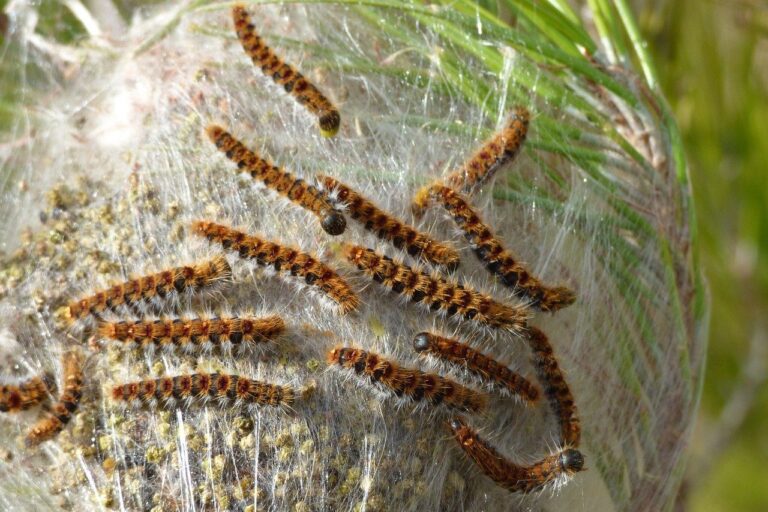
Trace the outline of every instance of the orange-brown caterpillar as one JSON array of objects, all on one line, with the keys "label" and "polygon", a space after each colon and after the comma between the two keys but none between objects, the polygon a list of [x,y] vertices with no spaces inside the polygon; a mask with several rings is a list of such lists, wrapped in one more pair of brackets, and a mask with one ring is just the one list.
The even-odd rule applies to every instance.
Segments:
[{"label": "orange-brown caterpillar", "polygon": [[525,308],[503,304],[495,301],[491,297],[438,276],[433,276],[414,270],[410,267],[396,262],[390,258],[360,246],[346,244],[343,249],[345,257],[374,280],[388,287],[397,293],[407,296],[411,301],[427,305],[433,310],[439,310],[450,316],[458,314],[466,318],[489,326],[519,331],[525,327],[527,316]]},{"label": "orange-brown caterpillar", "polygon": [[377,354],[354,348],[344,347],[337,347],[328,352],[327,358],[329,363],[353,370],[356,374],[367,377],[372,383],[380,383],[400,397],[408,398],[414,401],[425,401],[434,404],[443,403],[450,406],[474,412],[480,411],[485,407],[486,399],[484,395],[438,375],[423,372],[419,370],[403,368],[391,361],[385,359]]},{"label": "orange-brown caterpillar", "polygon": [[71,322],[89,315],[98,315],[106,311],[115,309],[122,305],[131,305],[158,297],[163,298],[172,293],[181,293],[187,291],[197,291],[231,277],[231,269],[224,256],[217,256],[212,259],[196,264],[168,269],[160,272],[129,280],[76,301],[71,302],[68,307],[67,316]]},{"label": "orange-brown caterpillar", "polygon": [[307,108],[310,112],[318,117],[321,134],[327,137],[332,137],[338,132],[341,120],[338,110],[322,93],[291,65],[286,63],[275,54],[264,42],[256,32],[249,15],[242,5],[233,6],[232,14],[235,28],[238,37],[246,54],[250,57],[254,65],[259,68],[267,76],[271,77],[277,84],[282,85],[285,91],[293,95],[296,100]]},{"label": "orange-brown caterpillar", "polygon": [[527,332],[527,340],[533,351],[532,360],[539,379],[544,388],[544,392],[557,417],[561,432],[562,445],[569,447],[579,447],[581,429],[574,398],[559,366],[552,347],[546,335],[538,328],[529,325]]},{"label": "orange-brown caterpillar", "polygon": [[526,379],[490,357],[472,348],[464,343],[428,332],[421,332],[413,339],[413,347],[417,352],[428,353],[440,358],[465,367],[471,372],[485,380],[495,383],[511,393],[518,396],[529,404],[535,403],[539,396],[539,389]]},{"label": "orange-brown caterpillar", "polygon": [[243,317],[226,317],[182,319],[166,319],[150,321],[128,321],[99,323],[98,332],[102,337],[127,343],[136,343],[146,347],[172,347],[184,349],[196,347],[212,348],[219,346],[243,346],[243,344],[266,343],[285,331],[285,323],[281,317],[273,315],[261,318],[247,316]]},{"label": "orange-brown caterpillar", "polygon": [[333,207],[321,191],[290,173],[261,158],[255,153],[247,148],[239,141],[221,127],[217,125],[209,125],[206,131],[209,138],[229,159],[235,163],[242,172],[246,172],[254,179],[262,181],[264,185],[298,205],[315,214],[321,221],[321,225],[325,232],[333,236],[342,234],[346,228],[346,220],[342,213]]},{"label": "orange-brown caterpillar", "polygon": [[64,386],[58,400],[52,407],[50,413],[48,413],[32,427],[28,433],[25,441],[27,446],[35,446],[56,436],[69,422],[76,411],[82,394],[83,374],[81,356],[76,352],[66,352],[62,358],[63,376]]},{"label": "orange-brown caterpillar", "polygon": [[455,438],[462,450],[479,466],[483,473],[499,485],[512,492],[521,492],[525,493],[538,490],[550,483],[562,482],[576,473],[584,470],[584,456],[577,450],[569,448],[544,458],[533,465],[527,466],[520,466],[506,459],[496,450],[479,437],[476,431],[471,428],[460,418],[453,418],[449,423]]},{"label": "orange-brown caterpillar", "polygon": [[499,167],[513,160],[517,155],[526,139],[530,115],[527,109],[518,106],[512,113],[505,127],[483,143],[482,147],[465,162],[461,167],[450,174],[445,178],[445,182],[449,187],[466,193],[470,193],[491,178]]},{"label": "orange-brown caterpillar", "polygon": [[46,374],[42,376],[36,376],[16,384],[8,384],[0,385],[0,412],[8,412],[13,413],[28,409],[36,405],[45,400],[53,388],[53,379],[51,375]]},{"label": "orange-brown caterpillar", "polygon": [[386,212],[380,209],[369,200],[353,189],[330,176],[321,175],[317,177],[326,189],[335,191],[339,201],[345,204],[352,218],[364,225],[365,229],[374,233],[380,238],[391,242],[397,249],[404,249],[412,256],[421,256],[428,261],[435,264],[455,268],[459,263],[459,254],[455,249],[420,232]]},{"label": "orange-brown caterpillar", "polygon": [[273,242],[249,235],[226,226],[207,221],[195,221],[192,225],[193,232],[210,240],[218,242],[226,249],[237,252],[240,257],[255,260],[259,265],[273,267],[276,271],[290,274],[304,279],[307,284],[319,288],[338,304],[343,313],[347,313],[356,309],[359,304],[359,299],[343,279],[328,266],[310,255],[289,247],[279,245]]},{"label": "orange-brown caterpillar", "polygon": [[488,271],[495,275],[506,286],[513,288],[514,293],[530,298],[532,306],[546,312],[553,312],[570,305],[575,301],[575,293],[566,287],[546,287],[537,278],[533,277],[521,263],[517,262],[511,252],[504,249],[500,241],[463,197],[452,189],[439,183],[432,186],[431,193],[446,209],[471,245],[478,259],[484,264]]},{"label": "orange-brown caterpillar", "polygon": [[180,406],[190,406],[196,403],[204,405],[214,400],[220,403],[233,403],[239,405],[291,406],[295,398],[293,388],[266,383],[236,375],[213,373],[196,373],[155,379],[150,379],[113,386],[111,396],[114,401],[146,405],[152,407],[162,404],[169,407]]}]

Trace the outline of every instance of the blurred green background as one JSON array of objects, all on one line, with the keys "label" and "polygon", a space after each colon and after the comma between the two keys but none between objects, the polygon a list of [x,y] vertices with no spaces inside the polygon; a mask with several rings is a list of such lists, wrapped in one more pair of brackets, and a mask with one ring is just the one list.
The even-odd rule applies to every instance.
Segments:
[{"label": "blurred green background", "polygon": [[653,0],[634,2],[635,11],[654,56],[662,84],[685,138],[697,211],[700,259],[707,279],[712,304],[708,363],[700,414],[691,450],[688,483],[680,502],[681,508],[696,511],[768,511],[768,389],[764,384],[768,354],[768,133],[768,0]]},{"label": "blurred green background", "polygon": [[[697,211],[699,255],[708,283],[712,303],[708,366],[699,420],[690,451],[689,473],[678,503],[680,510],[704,511],[768,511],[768,387],[764,386],[768,359],[768,198],[768,50],[768,0],[634,0],[632,4],[655,61],[665,91],[685,138]],[[7,129],[20,92],[17,86],[23,66],[14,66],[14,56],[5,55],[0,61],[0,131]],[[54,0],[41,0],[46,13],[37,29],[42,33],[55,30],[59,38],[78,39],[80,28],[62,4]],[[139,2],[115,2],[124,14]]]}]

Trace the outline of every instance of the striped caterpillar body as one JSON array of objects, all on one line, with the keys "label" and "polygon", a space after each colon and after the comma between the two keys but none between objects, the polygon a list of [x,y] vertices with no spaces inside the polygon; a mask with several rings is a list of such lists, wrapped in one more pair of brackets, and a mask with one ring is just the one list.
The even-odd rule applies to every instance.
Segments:
[{"label": "striped caterpillar body", "polygon": [[533,404],[539,398],[539,390],[526,379],[490,357],[472,348],[464,343],[427,332],[421,332],[413,340],[414,349],[418,352],[431,354],[439,358],[467,368],[471,372],[479,376],[484,380],[498,385],[512,394],[518,396],[528,404]]},{"label": "striped caterpillar body", "polygon": [[231,277],[231,269],[224,256],[218,256],[213,259],[189,266],[177,267],[123,282],[76,301],[70,303],[66,315],[71,322],[89,315],[98,315],[106,311],[115,309],[122,305],[132,305],[158,297],[163,298],[172,293],[181,293],[187,291],[195,292]]},{"label": "striped caterpillar body", "polygon": [[527,330],[527,340],[533,352],[532,360],[538,377],[544,388],[544,392],[558,420],[561,432],[561,438],[562,446],[573,447],[578,447],[580,442],[581,428],[576,405],[573,396],[555,357],[553,349],[546,336],[541,330],[530,325]]},{"label": "striped caterpillar body", "polygon": [[478,436],[477,432],[471,428],[460,418],[455,418],[450,421],[449,425],[457,442],[464,452],[478,465],[482,472],[502,487],[512,492],[521,492],[525,493],[541,489],[548,484],[561,482],[584,469],[584,456],[577,450],[569,448],[547,457],[530,466],[519,466],[506,459],[497,451]]},{"label": "striped caterpillar body", "polygon": [[250,16],[242,5],[238,5],[232,8],[232,15],[237,35],[245,52],[251,59],[254,65],[280,85],[295,98],[298,103],[305,106],[311,113],[318,117],[321,134],[327,137],[332,137],[338,132],[341,119],[338,110],[320,91],[292,66],[281,59],[268,47],[256,32]]},{"label": "striped caterpillar body", "polygon": [[197,347],[211,348],[219,346],[241,346],[245,344],[266,343],[285,331],[285,323],[280,316],[268,316],[263,318],[247,317],[229,317],[204,319],[200,318],[186,319],[166,319],[150,321],[128,321],[99,323],[98,334],[105,338],[120,341],[126,344],[135,343],[145,347],[177,347],[183,349]]},{"label": "striped caterpillar body", "polygon": [[515,260],[514,256],[502,246],[501,242],[462,196],[443,184],[434,184],[430,193],[446,209],[471,245],[476,256],[485,265],[486,269],[497,277],[502,284],[512,288],[515,294],[527,297],[532,301],[530,305],[546,312],[553,312],[570,305],[575,301],[575,293],[566,287],[547,287],[529,273],[523,265]]},{"label": "striped caterpillar body", "polygon": [[18,384],[8,384],[0,385],[0,412],[8,412],[13,413],[26,410],[40,403],[47,398],[54,386],[52,375],[47,375],[33,377]]},{"label": "striped caterpillar body", "polygon": [[344,368],[350,369],[359,375],[367,377],[372,383],[380,383],[393,392],[397,397],[405,397],[415,401],[423,401],[435,404],[443,403],[449,406],[473,412],[481,411],[485,407],[486,399],[484,395],[438,375],[423,372],[419,370],[403,368],[391,361],[385,359],[377,354],[354,348],[345,347],[341,348],[337,347],[331,350],[327,357],[329,364],[334,364]]},{"label": "striped caterpillar body", "polygon": [[527,318],[525,308],[498,303],[491,297],[438,276],[432,276],[412,269],[372,250],[346,243],[344,247],[344,256],[352,263],[374,280],[388,287],[397,293],[406,295],[411,301],[427,305],[433,310],[439,310],[450,316],[459,315],[482,324],[514,331],[520,331],[525,327]]},{"label": "striped caterpillar body", "polygon": [[66,352],[62,358],[63,376],[64,386],[61,394],[49,413],[44,413],[44,417],[37,422],[29,431],[25,440],[27,447],[35,446],[56,436],[69,422],[77,409],[82,395],[83,375],[81,356],[75,352]]},{"label": "striped caterpillar body", "polygon": [[359,299],[343,279],[328,266],[310,255],[289,247],[284,246],[238,231],[226,226],[207,221],[195,221],[192,225],[193,232],[210,240],[220,243],[225,249],[237,252],[240,257],[255,260],[259,265],[273,267],[277,272],[288,273],[303,279],[309,285],[318,287],[334,301],[338,304],[343,314],[358,309]]},{"label": "striped caterpillar body", "polygon": [[321,191],[290,173],[261,158],[226,131],[218,125],[209,125],[206,130],[208,137],[227,158],[234,162],[242,172],[246,172],[254,179],[262,181],[265,186],[314,214],[320,219],[323,230],[330,235],[336,236],[342,234],[346,228],[346,220],[341,212],[332,206]]},{"label": "striped caterpillar body", "polygon": [[483,143],[482,147],[474,154],[459,168],[445,178],[445,182],[449,187],[469,194],[492,178],[498,168],[511,161],[517,156],[527,136],[530,114],[524,107],[517,107],[512,113],[505,127]]},{"label": "striped caterpillar body", "polygon": [[436,240],[408,225],[386,212],[380,209],[369,200],[343,183],[329,176],[321,175],[317,177],[326,189],[336,191],[339,202],[344,203],[352,218],[364,225],[365,229],[372,232],[381,239],[388,240],[398,249],[404,249],[412,256],[420,256],[433,264],[442,265],[452,269],[459,265],[459,255],[457,251],[448,245]]},{"label": "striped caterpillar body", "polygon": [[271,406],[291,406],[295,398],[293,388],[266,383],[236,375],[213,373],[196,373],[169,377],[137,381],[113,386],[111,394],[113,400],[130,404],[154,407],[160,404],[170,407],[181,406],[187,407],[196,404],[204,405],[213,400],[223,404]]}]

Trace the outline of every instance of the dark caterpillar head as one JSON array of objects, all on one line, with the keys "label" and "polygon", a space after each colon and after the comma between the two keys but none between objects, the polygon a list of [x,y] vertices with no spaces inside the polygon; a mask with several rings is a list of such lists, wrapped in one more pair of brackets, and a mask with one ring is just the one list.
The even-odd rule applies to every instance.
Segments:
[{"label": "dark caterpillar head", "polygon": [[417,352],[421,352],[429,350],[431,345],[430,340],[430,336],[428,332],[423,332],[416,335],[413,341],[413,347]]},{"label": "dark caterpillar head", "polygon": [[342,234],[346,228],[346,220],[342,213],[336,210],[333,210],[323,218],[321,224],[324,231],[330,235],[335,236]]},{"label": "dark caterpillar head", "polygon": [[566,449],[560,455],[560,464],[564,471],[570,474],[582,471],[584,467],[584,457],[578,450],[572,449]]},{"label": "dark caterpillar head", "polygon": [[340,123],[340,113],[334,109],[323,114],[319,119],[319,126],[322,135],[326,137],[333,137],[339,131]]}]

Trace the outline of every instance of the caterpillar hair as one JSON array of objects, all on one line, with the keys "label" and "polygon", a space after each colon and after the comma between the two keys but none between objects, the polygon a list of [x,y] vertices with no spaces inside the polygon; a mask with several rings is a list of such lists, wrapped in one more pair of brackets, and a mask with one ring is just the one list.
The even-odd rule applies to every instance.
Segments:
[{"label": "caterpillar hair", "polygon": [[426,304],[432,310],[444,312],[448,316],[460,315],[467,319],[493,327],[506,329],[517,332],[525,327],[527,319],[526,309],[521,306],[515,306],[499,303],[489,296],[437,275],[433,276],[417,271],[406,265],[394,261],[389,257],[379,254],[372,250],[351,244],[344,244],[344,254],[345,258],[374,280],[388,287],[395,292],[406,296],[413,302]]},{"label": "caterpillar hair", "polygon": [[449,187],[439,183],[433,185],[431,191],[434,198],[441,203],[453,219],[471,245],[476,256],[485,265],[486,269],[497,277],[502,284],[512,288],[515,294],[529,298],[532,306],[546,312],[554,312],[572,304],[576,298],[573,291],[565,287],[547,287],[528,272],[524,265],[517,261],[510,251],[505,250],[501,242],[468,203],[466,199]]},{"label": "caterpillar hair", "polygon": [[530,466],[520,466],[508,460],[486,442],[479,437],[476,431],[471,428],[460,418],[454,418],[448,423],[456,440],[463,451],[478,465],[482,472],[499,485],[512,492],[521,492],[526,493],[541,489],[551,483],[556,484],[561,483],[584,469],[584,458],[580,451],[570,448],[546,457]]},{"label": "caterpillar hair", "polygon": [[35,446],[56,436],[69,422],[77,410],[82,395],[83,377],[82,360],[79,353],[72,351],[64,354],[62,358],[63,376],[64,386],[57,402],[52,405],[50,413],[44,413],[43,417],[29,430],[25,442],[28,447]]},{"label": "caterpillar hair", "polygon": [[490,180],[498,169],[515,158],[524,144],[527,135],[530,116],[528,110],[523,107],[517,107],[513,111],[506,125],[483,144],[463,165],[445,178],[445,183],[451,188],[467,193],[471,193],[483,184]]},{"label": "caterpillar hair", "polygon": [[282,85],[285,91],[293,96],[299,104],[303,105],[313,114],[318,117],[321,134],[327,137],[332,137],[338,132],[341,119],[338,110],[320,91],[292,66],[281,59],[268,47],[256,32],[250,16],[242,4],[232,8],[233,21],[237,35],[245,52],[251,59],[254,65],[259,68],[266,76],[270,76],[277,84]]},{"label": "caterpillar hair", "polygon": [[538,377],[544,389],[545,394],[557,418],[560,427],[562,446],[573,447],[578,447],[580,442],[581,428],[576,405],[573,396],[555,357],[552,346],[544,332],[534,326],[529,326],[526,333],[528,342],[533,352],[532,359]]},{"label": "caterpillar hair", "polygon": [[327,358],[328,362],[350,370],[359,375],[367,377],[372,383],[380,383],[399,397],[404,397],[414,401],[424,401],[434,404],[444,403],[449,406],[473,412],[478,412],[485,408],[486,397],[482,394],[436,374],[426,373],[419,370],[403,368],[396,363],[383,358],[377,354],[354,348],[344,347],[337,347],[328,352]]},{"label": "caterpillar hair", "polygon": [[295,397],[294,390],[289,387],[265,383],[236,375],[213,373],[196,373],[155,379],[149,379],[112,386],[111,396],[114,401],[134,405],[142,405],[150,407],[164,406],[168,407],[200,405],[205,405],[213,401],[223,404],[232,404],[240,406],[254,405],[263,406],[282,406],[289,407],[293,404]]},{"label": "caterpillar hair", "polygon": [[265,343],[272,340],[284,332],[285,324],[281,317],[274,315],[260,318],[248,316],[240,317],[224,317],[180,319],[163,319],[144,321],[124,321],[99,323],[98,332],[101,337],[129,344],[135,343],[145,347],[168,347],[186,349],[198,347],[209,349],[216,347],[236,347],[248,344]]},{"label": "caterpillar hair", "polygon": [[235,251],[242,258],[252,259],[259,265],[273,267],[276,271],[303,278],[308,285],[319,288],[337,304],[344,314],[356,309],[359,305],[359,299],[343,279],[330,267],[312,256],[290,247],[280,245],[210,221],[194,221],[191,230],[198,235],[221,244],[224,249]]},{"label": "caterpillar hair", "polygon": [[164,298],[173,293],[181,293],[186,291],[195,292],[207,287],[213,286],[223,280],[231,278],[231,269],[224,256],[219,255],[210,260],[192,265],[173,268],[156,273],[129,280],[70,303],[65,314],[70,322],[84,318],[89,315],[97,315],[109,310],[114,310],[122,305],[132,305],[155,298]]},{"label": "caterpillar hair", "polygon": [[0,412],[6,412],[13,413],[29,409],[45,400],[54,388],[53,377],[47,373],[42,376],[36,376],[16,384],[6,384],[0,385]]},{"label": "caterpillar hair", "polygon": [[526,379],[490,357],[472,348],[464,343],[428,332],[421,332],[413,339],[413,346],[416,351],[425,354],[430,354],[438,358],[466,368],[486,381],[493,383],[512,394],[518,396],[528,404],[534,404],[539,397],[539,389]]},{"label": "caterpillar hair", "polygon": [[332,177],[321,174],[318,179],[328,191],[335,191],[339,202],[344,204],[351,217],[361,223],[365,229],[374,233],[378,238],[390,241],[397,249],[405,249],[410,256],[422,256],[425,260],[437,265],[443,265],[451,269],[457,267],[459,263],[459,254],[455,249],[420,232],[379,208],[369,200],[356,191]]},{"label": "caterpillar hair", "polygon": [[209,138],[216,146],[222,152],[243,172],[247,172],[253,179],[260,180],[267,187],[296,204],[311,212],[320,219],[323,230],[330,235],[336,236],[342,234],[346,228],[346,220],[342,213],[333,207],[322,192],[303,180],[263,159],[244,145],[221,127],[217,125],[209,125],[206,131]]}]

